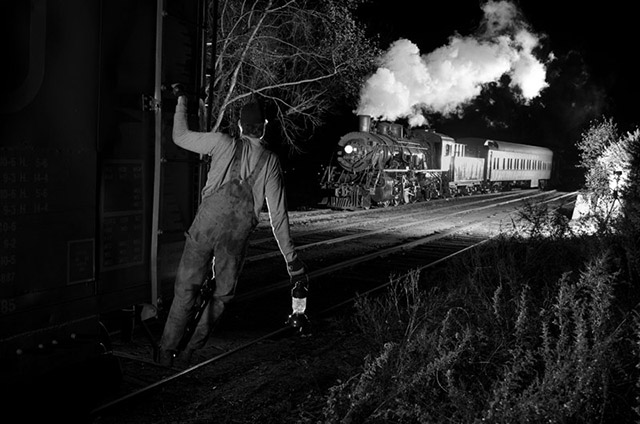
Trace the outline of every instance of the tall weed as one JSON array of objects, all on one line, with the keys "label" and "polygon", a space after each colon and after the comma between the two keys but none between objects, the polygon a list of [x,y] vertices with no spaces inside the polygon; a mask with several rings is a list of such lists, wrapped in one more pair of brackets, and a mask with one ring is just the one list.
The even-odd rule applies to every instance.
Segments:
[{"label": "tall weed", "polygon": [[423,275],[414,272],[392,284],[384,296],[358,298],[354,320],[359,331],[368,336],[374,353],[367,357],[362,372],[331,389],[323,413],[323,422],[334,423],[547,422],[599,422],[614,418],[625,422],[635,416],[636,392],[639,384],[637,364],[640,330],[629,317],[632,309],[622,305],[615,296],[622,276],[612,270],[613,259],[601,240],[595,239],[589,244],[578,238],[512,238],[504,236],[448,266]]}]

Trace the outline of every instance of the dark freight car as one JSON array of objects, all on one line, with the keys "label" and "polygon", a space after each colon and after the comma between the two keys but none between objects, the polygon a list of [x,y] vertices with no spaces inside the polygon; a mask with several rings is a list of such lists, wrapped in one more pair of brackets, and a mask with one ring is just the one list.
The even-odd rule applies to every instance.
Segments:
[{"label": "dark freight car", "polygon": [[202,164],[199,157],[176,147],[170,138],[174,103],[167,88],[174,81],[201,88],[205,79],[204,56],[204,1],[157,0],[36,0],[4,3],[1,7],[3,27],[12,35],[5,65],[4,95],[0,97],[0,363],[3,381],[22,380],[99,358],[106,352],[109,343],[100,318],[110,313],[134,308],[149,318],[157,313],[158,300],[163,293],[170,293],[186,230],[198,203]]}]

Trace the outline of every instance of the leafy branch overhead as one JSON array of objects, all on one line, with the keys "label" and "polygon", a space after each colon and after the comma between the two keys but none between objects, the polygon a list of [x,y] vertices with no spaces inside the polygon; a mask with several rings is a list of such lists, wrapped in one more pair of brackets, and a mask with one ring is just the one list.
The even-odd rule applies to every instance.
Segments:
[{"label": "leafy branch overhead", "polygon": [[276,117],[284,140],[292,149],[296,149],[300,139],[308,136],[339,103],[354,103],[364,79],[373,69],[373,63],[378,51],[365,37],[364,30],[355,19],[356,8],[364,0],[326,0],[321,2],[309,0],[218,0],[210,3],[210,7],[218,6],[217,15],[210,9],[211,16],[217,16],[215,28],[215,67],[213,71],[212,130],[232,130],[240,107],[250,96],[260,96],[269,105],[269,114]]}]

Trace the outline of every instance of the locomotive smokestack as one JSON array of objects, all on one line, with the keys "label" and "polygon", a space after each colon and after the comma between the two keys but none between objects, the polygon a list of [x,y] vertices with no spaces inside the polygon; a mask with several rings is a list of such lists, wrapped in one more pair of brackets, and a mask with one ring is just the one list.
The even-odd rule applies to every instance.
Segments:
[{"label": "locomotive smokestack", "polygon": [[371,116],[367,115],[358,115],[359,121],[359,131],[362,132],[370,132],[371,118]]}]

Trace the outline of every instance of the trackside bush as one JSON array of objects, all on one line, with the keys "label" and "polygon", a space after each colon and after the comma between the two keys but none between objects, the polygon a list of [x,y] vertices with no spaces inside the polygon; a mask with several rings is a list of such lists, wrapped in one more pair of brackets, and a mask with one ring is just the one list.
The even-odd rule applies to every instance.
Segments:
[{"label": "trackside bush", "polygon": [[616,299],[622,292],[629,294],[627,277],[616,270],[616,260],[610,253],[611,240],[594,237],[588,240],[574,237],[552,239],[504,236],[445,268],[422,275],[416,272],[393,282],[385,296],[358,298],[353,322],[370,343],[372,353],[366,358],[361,372],[331,389],[323,412],[323,423],[481,423],[547,422],[558,423],[627,422],[636,420],[640,327],[633,312],[634,298]]}]

